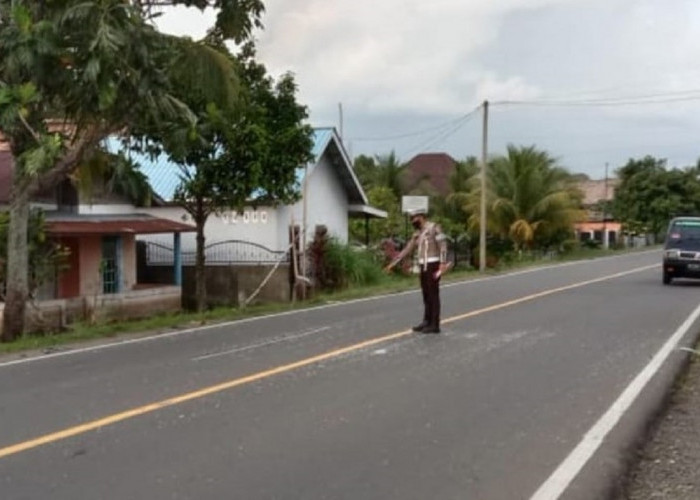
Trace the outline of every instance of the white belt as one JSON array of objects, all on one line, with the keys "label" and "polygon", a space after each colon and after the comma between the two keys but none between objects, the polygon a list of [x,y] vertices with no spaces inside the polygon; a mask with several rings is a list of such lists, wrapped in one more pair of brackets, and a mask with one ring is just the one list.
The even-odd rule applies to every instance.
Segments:
[{"label": "white belt", "polygon": [[428,260],[420,259],[419,260],[419,264],[430,263],[440,262],[440,258],[438,257],[430,257],[426,259]]}]

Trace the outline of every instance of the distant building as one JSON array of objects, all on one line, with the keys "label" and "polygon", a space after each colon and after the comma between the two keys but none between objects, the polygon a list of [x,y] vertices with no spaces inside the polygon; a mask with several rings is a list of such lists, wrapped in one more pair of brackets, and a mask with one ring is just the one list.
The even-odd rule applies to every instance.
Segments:
[{"label": "distant building", "polygon": [[583,205],[587,215],[586,220],[575,225],[576,236],[580,241],[594,240],[599,242],[604,249],[615,245],[619,241],[621,232],[621,223],[614,220],[610,211],[606,209],[614,199],[615,189],[619,183],[619,179],[583,180],[578,185],[584,196]]},{"label": "distant building", "polygon": [[450,190],[450,177],[454,174],[457,162],[449,155],[445,153],[424,153],[414,156],[407,164],[404,173],[403,181],[405,192],[412,194],[417,194],[437,196],[445,196],[449,194]]}]

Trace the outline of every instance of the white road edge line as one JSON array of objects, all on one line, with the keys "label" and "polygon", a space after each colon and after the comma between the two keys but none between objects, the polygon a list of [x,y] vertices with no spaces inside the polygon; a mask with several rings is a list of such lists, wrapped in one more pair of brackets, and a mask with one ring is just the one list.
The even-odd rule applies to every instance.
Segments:
[{"label": "white road edge line", "polygon": [[[207,325],[165,333],[155,334],[135,339],[120,340],[115,342],[82,348],[73,349],[28,357],[0,363],[0,369],[21,364],[50,360],[62,357],[93,352],[135,344],[163,340],[190,334],[204,332],[212,329],[260,321],[266,319],[271,319],[359,303],[383,299],[389,297],[398,297],[403,295],[420,293],[420,290],[412,290],[398,293],[394,293],[346,301],[341,301],[329,304],[279,313]],[[444,284],[441,288],[450,288],[455,286],[476,284],[486,281],[490,281],[548,270],[621,258],[633,255],[643,255],[660,251],[657,249],[607,257],[567,262],[559,264],[531,268],[495,276],[460,281]]]},{"label": "white road edge line", "polygon": [[637,398],[642,391],[656,374],[684,336],[700,316],[700,305],[695,309],[661,348],[646,366],[626,388],[611,406],[584,436],[581,441],[549,477],[530,498],[530,500],[556,500],[564,493],[571,483],[581,471],[588,461],[600,447],[606,437]]},{"label": "white road edge line", "polygon": [[267,341],[249,345],[248,346],[231,349],[224,351],[212,353],[193,358],[192,361],[200,361],[214,358],[255,349],[272,345],[291,340],[297,340],[301,338],[328,330],[330,330],[331,326],[326,326],[324,327],[316,328],[312,330],[296,334],[278,336]]}]

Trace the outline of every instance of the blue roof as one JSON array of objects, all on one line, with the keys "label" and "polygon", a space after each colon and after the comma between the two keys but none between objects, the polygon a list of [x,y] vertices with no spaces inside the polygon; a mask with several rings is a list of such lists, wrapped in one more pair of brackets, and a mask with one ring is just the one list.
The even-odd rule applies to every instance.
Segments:
[{"label": "blue roof", "polygon": [[313,130],[313,136],[312,134],[313,144],[312,153],[314,157],[314,161],[317,163],[333,136],[334,132],[334,128],[319,128]]},{"label": "blue roof", "polygon": [[[183,174],[188,170],[192,171],[193,167],[186,167],[178,164],[172,161],[167,154],[162,153],[153,159],[150,155],[128,150],[124,154],[139,166],[140,171],[145,174],[152,189],[163,201],[173,201],[176,188],[180,185]],[[107,142],[106,146],[108,150],[115,153],[123,149],[119,140],[111,137]]]},{"label": "blue roof", "polygon": [[148,178],[150,184],[158,196],[165,201],[172,201],[177,187],[181,184],[182,176],[189,170],[193,170],[193,167],[186,167],[172,162],[166,154],[160,154],[157,158],[153,159],[145,155],[132,155],[132,160],[139,164],[141,170]]},{"label": "blue roof", "polygon": [[[313,144],[311,152],[313,157],[312,164],[317,164],[327,147],[333,136],[334,130],[333,128],[317,128],[313,129],[312,138]],[[304,175],[307,167],[312,165],[307,165],[305,166],[300,166],[296,172],[296,180],[300,187],[304,180]]]},{"label": "blue roof", "polygon": [[[167,154],[161,154],[154,158],[149,155],[131,151],[127,151],[126,155],[139,166],[141,171],[146,175],[153,190],[163,201],[173,201],[175,191],[181,182],[182,176],[186,168],[192,169],[195,167],[184,167],[170,160]],[[334,135],[334,128],[319,128],[313,130],[312,138],[313,142],[312,153],[313,157],[312,164],[316,164],[320,159]],[[115,153],[123,149],[118,138],[111,138],[106,140],[106,148],[110,151]],[[300,166],[296,172],[296,181],[300,187],[303,182],[306,166]]]}]

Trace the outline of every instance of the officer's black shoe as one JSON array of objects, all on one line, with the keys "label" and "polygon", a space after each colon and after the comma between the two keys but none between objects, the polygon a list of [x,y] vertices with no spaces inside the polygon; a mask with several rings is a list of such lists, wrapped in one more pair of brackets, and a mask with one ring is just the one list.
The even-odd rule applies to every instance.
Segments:
[{"label": "officer's black shoe", "polygon": [[423,332],[423,331],[428,325],[426,321],[422,322],[418,325],[412,327],[412,330],[415,332]]},{"label": "officer's black shoe", "polygon": [[426,334],[437,334],[441,332],[440,327],[435,327],[427,326],[421,330],[421,333]]}]

